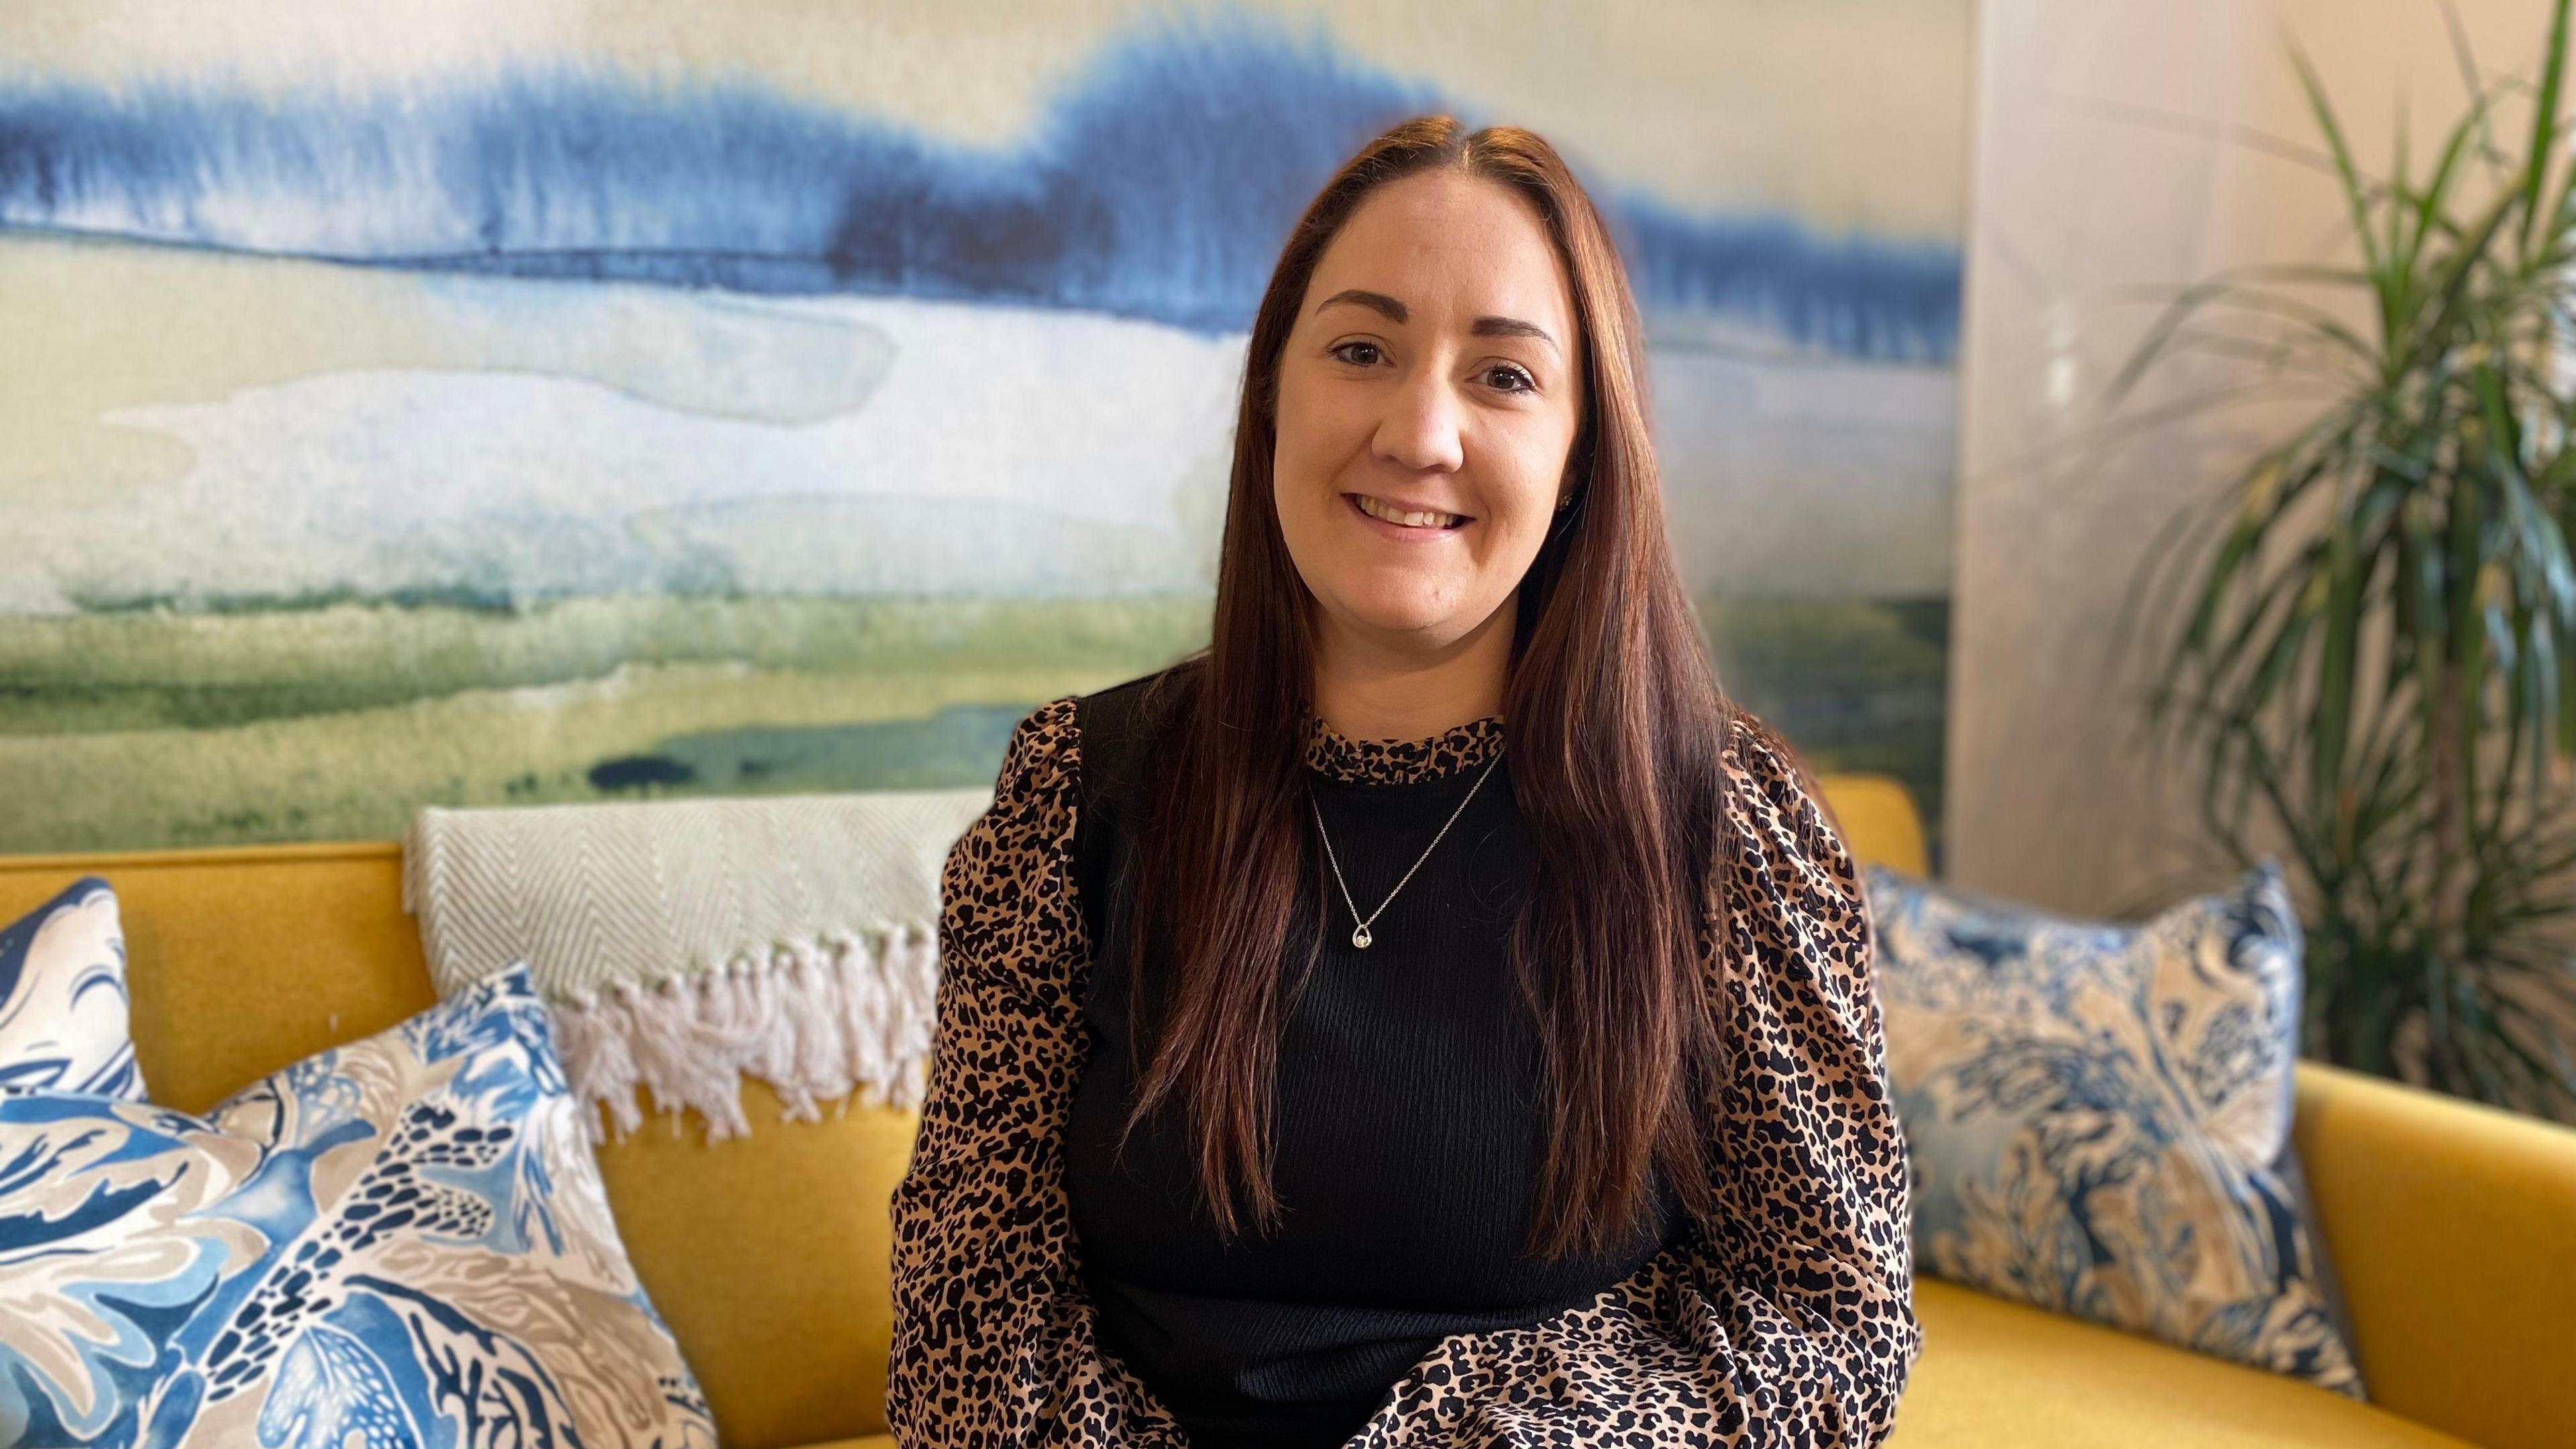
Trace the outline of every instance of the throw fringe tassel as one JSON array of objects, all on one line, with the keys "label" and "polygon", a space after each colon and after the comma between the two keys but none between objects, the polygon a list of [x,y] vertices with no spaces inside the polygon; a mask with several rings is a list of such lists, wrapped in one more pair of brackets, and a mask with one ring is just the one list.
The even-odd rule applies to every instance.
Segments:
[{"label": "throw fringe tassel", "polygon": [[708,971],[567,994],[554,1004],[558,1043],[575,1092],[598,1109],[583,1114],[594,1142],[629,1137],[644,1125],[639,1088],[662,1114],[694,1109],[706,1121],[711,1142],[746,1135],[751,1129],[739,1096],[742,1077],[761,1079],[777,1091],[786,1121],[820,1122],[828,1104],[845,1111],[851,1099],[910,1110],[920,1107],[935,1026],[938,961],[935,931],[921,924],[880,922],[868,933],[833,932],[815,940],[777,942],[764,956],[743,951]]}]

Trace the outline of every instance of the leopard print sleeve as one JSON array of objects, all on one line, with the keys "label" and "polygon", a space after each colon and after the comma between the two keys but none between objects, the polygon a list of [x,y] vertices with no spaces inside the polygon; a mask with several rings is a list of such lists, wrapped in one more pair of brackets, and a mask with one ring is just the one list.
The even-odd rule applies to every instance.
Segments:
[{"label": "leopard print sleeve", "polygon": [[[1707,914],[1711,989],[1722,981],[1737,1063],[1709,1108],[1719,1123],[1710,1145],[1725,1215],[1586,1304],[1522,1329],[1450,1337],[1410,1370],[1353,1443],[1361,1449],[1509,1445],[1808,1446],[1868,1449],[1887,1438],[1922,1342],[1912,1298],[1910,1192],[1905,1149],[1887,1086],[1883,1025],[1872,978],[1875,937],[1853,859],[1782,742],[1749,718],[1728,763],[1737,851]],[[1735,952],[1735,970],[1719,974],[1719,943]]]},{"label": "leopard print sleeve", "polygon": [[1736,1209],[1716,1238],[1720,1312],[1740,1355],[1762,1365],[1753,1382],[1767,1390],[1780,1441],[1873,1447],[1888,1436],[1922,1342],[1913,1302],[1911,1202],[1908,1158],[1888,1076],[1883,1014],[1876,988],[1877,935],[1853,855],[1785,743],[1760,722],[1748,721],[1739,755],[1746,804],[1730,886],[1728,933],[1740,954],[1729,1002],[1743,1050],[1720,1104],[1720,1179]]},{"label": "leopard print sleeve", "polygon": [[941,967],[931,1068],[912,1156],[892,1200],[894,1317],[887,1401],[888,1425],[900,1444],[966,1449],[1181,1449],[1185,1441],[1169,1413],[1120,1362],[1097,1348],[1094,1310],[1081,1287],[1062,1177],[1061,1136],[1087,1044],[1079,1009],[1090,968],[1090,940],[1074,892],[1071,839],[1079,804],[1080,751],[1072,697],[1033,710],[1010,735],[991,807],[952,846],[942,869]]}]

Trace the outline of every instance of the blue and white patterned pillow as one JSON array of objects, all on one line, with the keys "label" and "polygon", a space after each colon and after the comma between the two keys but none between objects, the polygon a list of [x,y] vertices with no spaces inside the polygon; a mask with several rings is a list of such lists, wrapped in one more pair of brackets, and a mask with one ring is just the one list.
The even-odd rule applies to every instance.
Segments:
[{"label": "blue and white patterned pillow", "polygon": [[24,1092],[0,1095],[0,1443],[15,1445],[260,1445],[270,1449],[464,1449],[468,1446],[713,1446],[713,1429],[695,1379],[639,1283],[616,1233],[591,1149],[528,972],[517,966],[384,1033],[307,1059],[233,1096],[204,1117],[88,1093]]},{"label": "blue and white patterned pillow", "polygon": [[146,1097],[130,1034],[124,940],[116,896],[106,880],[87,875],[0,932],[0,1089],[85,1092],[138,1101]]},{"label": "blue and white patterned pillow", "polygon": [[1863,878],[1878,936],[1878,976],[1894,1097],[1910,1150],[1917,1270],[1994,1294],[2296,1377],[2362,1400],[2349,1327],[2290,1143],[2302,992],[2302,935],[2274,858],[2249,870],[2235,895],[2194,898],[2135,926],[2067,920],[1871,865]]}]

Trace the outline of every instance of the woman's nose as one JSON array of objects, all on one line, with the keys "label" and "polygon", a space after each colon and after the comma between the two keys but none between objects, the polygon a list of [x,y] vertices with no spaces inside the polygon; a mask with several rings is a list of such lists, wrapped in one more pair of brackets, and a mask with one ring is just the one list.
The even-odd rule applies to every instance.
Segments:
[{"label": "woman's nose", "polygon": [[1375,436],[1375,450],[1380,456],[1411,471],[1455,471],[1462,463],[1457,397],[1436,369],[1419,369],[1388,395],[1388,404]]}]

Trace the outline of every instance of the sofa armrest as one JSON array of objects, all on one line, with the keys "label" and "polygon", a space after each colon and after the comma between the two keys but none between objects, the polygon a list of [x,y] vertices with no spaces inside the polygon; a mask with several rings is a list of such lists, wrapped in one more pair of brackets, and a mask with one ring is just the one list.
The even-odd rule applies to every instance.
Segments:
[{"label": "sofa armrest", "polygon": [[2567,1368],[2568,1345],[2576,1343],[2576,1129],[2317,1061],[2299,1060],[2294,1137],[2326,1243],[2350,1309],[2366,1392],[2382,1408],[2493,1449],[2563,1449],[2576,1419],[2576,1375]]}]

